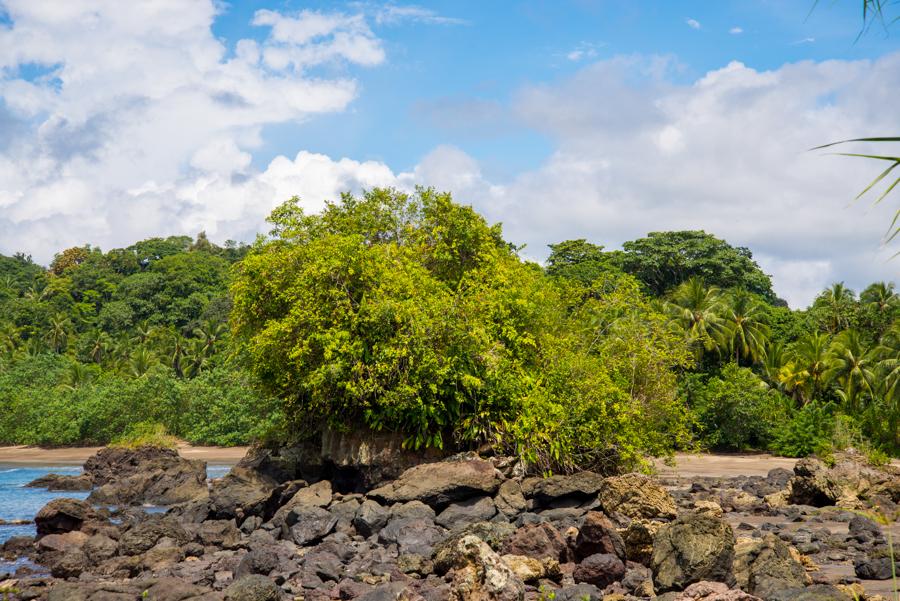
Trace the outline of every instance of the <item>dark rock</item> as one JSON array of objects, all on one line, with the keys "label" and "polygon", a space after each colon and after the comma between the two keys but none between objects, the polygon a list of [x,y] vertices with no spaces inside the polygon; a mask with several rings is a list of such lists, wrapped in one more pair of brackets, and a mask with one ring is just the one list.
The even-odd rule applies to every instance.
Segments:
[{"label": "dark rock", "polygon": [[369,537],[378,532],[387,524],[390,516],[390,510],[384,507],[375,501],[367,499],[360,505],[352,522],[354,527],[359,534],[365,537]]},{"label": "dark rock", "polygon": [[582,582],[594,585],[598,587],[605,587],[614,582],[621,580],[625,573],[625,565],[619,558],[611,554],[598,553],[587,557],[576,566],[573,576],[576,583]]},{"label": "dark rock", "polygon": [[281,593],[278,587],[273,581],[266,577],[259,575],[249,575],[236,580],[225,589],[224,594],[225,601],[280,601],[281,597]]},{"label": "dark rock", "polygon": [[767,482],[778,489],[786,487],[793,476],[793,472],[784,468],[774,468],[768,472],[766,478]]},{"label": "dark rock", "polygon": [[93,486],[93,481],[91,477],[85,474],[75,476],[71,475],[48,474],[32,481],[25,485],[26,488],[42,488],[51,491],[89,491]]},{"label": "dark rock", "polygon": [[893,578],[891,560],[889,556],[875,558],[867,557],[861,558],[855,561],[854,566],[855,574],[860,578],[870,580],[887,580]]},{"label": "dark rock", "polygon": [[118,542],[103,534],[95,534],[87,539],[83,545],[82,549],[89,561],[94,564],[98,564],[112,557],[117,553],[118,547]]},{"label": "dark rock", "polygon": [[170,538],[180,544],[186,544],[192,538],[176,519],[170,516],[163,516],[151,515],[144,521],[134,525],[125,531],[119,540],[118,548],[121,555],[137,555],[145,552],[152,548],[161,538]]},{"label": "dark rock", "polygon": [[792,555],[788,546],[774,534],[768,534],[762,539],[749,542],[742,542],[736,546],[733,567],[734,576],[738,586],[749,593],[767,599],[782,590],[804,587],[808,582],[805,569]]},{"label": "dark rock", "polygon": [[693,583],[705,580],[727,582],[731,576],[735,541],[733,531],[728,524],[721,520],[702,513],[688,513],[661,527],[654,537],[650,568],[651,567],[658,590],[663,591],[682,589]]},{"label": "dark rock", "polygon": [[598,554],[612,554],[624,561],[626,556],[625,542],[616,530],[614,526],[604,514],[592,511],[587,513],[584,521],[578,533],[574,550],[576,561],[579,561],[591,555]]},{"label": "dark rock", "polygon": [[206,480],[206,465],[204,461],[183,459],[174,449],[151,447],[142,447],[134,449],[106,447],[85,461],[84,471],[99,487],[91,492],[87,500],[92,504],[123,505],[141,504],[172,505],[189,501],[208,495]]},{"label": "dark rock", "polygon": [[551,524],[545,522],[536,524],[529,524],[520,528],[505,541],[503,548],[503,554],[521,555],[538,559],[550,558],[564,564],[568,559],[568,546],[562,536]]},{"label": "dark rock", "polygon": [[240,542],[240,532],[236,527],[233,520],[210,520],[200,524],[197,533],[197,537],[200,543],[206,546],[210,546],[227,549],[232,549],[238,546]]},{"label": "dark rock", "polygon": [[240,522],[246,516],[261,513],[263,508],[278,486],[278,482],[269,476],[241,466],[235,466],[222,478],[212,482],[210,488],[210,503],[212,513],[221,519],[238,518]]},{"label": "dark rock", "polygon": [[97,514],[89,504],[80,500],[65,498],[59,498],[51,501],[40,510],[35,518],[36,529],[38,537],[50,534],[59,534],[81,529],[86,520],[97,519]]},{"label": "dark rock", "polygon": [[523,512],[527,509],[527,505],[526,500],[522,492],[520,483],[514,480],[507,480],[501,484],[495,497],[494,501],[499,512],[510,519]]},{"label": "dark rock", "polygon": [[555,601],[602,601],[603,597],[603,591],[592,584],[585,583],[581,583],[573,586],[567,586],[555,591]]},{"label": "dark rock", "polygon": [[436,516],[435,510],[420,501],[415,500],[404,503],[396,504],[390,507],[390,519],[426,519],[434,522]]},{"label": "dark rock", "polygon": [[434,547],[443,537],[443,532],[430,521],[425,519],[393,519],[378,533],[378,540],[383,544],[397,544],[401,554],[416,554],[431,557]]},{"label": "dark rock", "polygon": [[344,569],[341,561],[339,557],[333,553],[325,551],[318,551],[318,550],[304,557],[303,564],[304,570],[313,573],[323,581],[339,581],[343,575]]},{"label": "dark rock", "polygon": [[448,461],[418,465],[407,470],[396,480],[382,487],[369,492],[369,497],[384,503],[397,503],[418,500],[438,510],[453,502],[467,499],[475,496],[492,495],[497,491],[504,478],[490,462],[477,459],[472,460]]},{"label": "dark rock", "polygon": [[297,545],[304,546],[310,545],[319,541],[332,531],[339,520],[326,510],[320,507],[305,505],[301,505],[293,508],[287,515],[285,525],[289,530],[289,536]]},{"label": "dark rock", "polygon": [[604,482],[604,477],[588,470],[570,475],[556,475],[546,478],[536,478],[527,480],[523,485],[523,492],[526,498],[532,498],[540,505],[547,505],[555,500],[567,497],[574,497],[582,500],[595,496]]},{"label": "dark rock", "polygon": [[243,556],[234,574],[236,579],[252,574],[268,575],[278,567],[280,562],[279,555],[273,548],[265,547],[266,548],[254,549]]},{"label": "dark rock", "polygon": [[487,521],[494,517],[497,513],[493,500],[489,497],[477,497],[449,505],[438,515],[435,521],[438,525],[451,530],[461,528],[478,522]]},{"label": "dark rock", "polygon": [[452,550],[456,548],[459,540],[466,536],[475,536],[487,544],[495,551],[500,552],[504,543],[516,530],[515,526],[501,522],[480,522],[466,527],[449,535],[436,545],[434,552],[434,570],[436,574],[443,575],[452,568]]}]

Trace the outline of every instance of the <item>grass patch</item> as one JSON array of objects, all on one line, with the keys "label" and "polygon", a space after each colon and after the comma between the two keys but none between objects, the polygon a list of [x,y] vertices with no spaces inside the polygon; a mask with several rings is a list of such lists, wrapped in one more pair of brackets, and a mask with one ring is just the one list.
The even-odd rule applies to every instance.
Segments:
[{"label": "grass patch", "polygon": [[111,442],[109,446],[113,447],[134,449],[141,447],[151,447],[175,449],[179,440],[175,436],[169,435],[164,425],[153,422],[140,422],[128,426],[123,434]]}]

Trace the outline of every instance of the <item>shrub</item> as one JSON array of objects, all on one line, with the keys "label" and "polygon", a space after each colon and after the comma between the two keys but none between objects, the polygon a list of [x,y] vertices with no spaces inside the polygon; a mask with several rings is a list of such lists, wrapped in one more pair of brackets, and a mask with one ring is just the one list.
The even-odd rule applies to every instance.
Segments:
[{"label": "shrub", "polygon": [[723,368],[719,375],[711,378],[704,385],[694,381],[689,394],[691,404],[696,415],[702,441],[711,448],[733,450],[765,449],[773,439],[781,426],[789,416],[790,401],[780,393],[771,389],[749,369],[730,363]]},{"label": "shrub", "polygon": [[789,457],[804,457],[812,454],[825,455],[830,454],[833,448],[832,439],[834,428],[833,406],[829,404],[809,403],[793,413],[792,417],[783,424],[770,446],[771,450],[777,454]]},{"label": "shrub", "polygon": [[109,446],[116,447],[133,449],[141,447],[176,448],[177,444],[177,439],[167,433],[165,426],[161,424],[153,422],[138,422],[129,425],[123,434],[112,441]]}]

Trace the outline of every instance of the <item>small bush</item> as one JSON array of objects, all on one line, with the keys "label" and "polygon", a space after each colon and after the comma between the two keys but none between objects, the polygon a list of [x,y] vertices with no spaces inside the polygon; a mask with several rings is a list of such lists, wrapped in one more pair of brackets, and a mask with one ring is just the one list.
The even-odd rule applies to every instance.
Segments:
[{"label": "small bush", "polygon": [[794,413],[792,417],[779,428],[777,435],[769,448],[776,454],[788,457],[803,457],[813,454],[825,456],[830,454],[834,450],[833,439],[835,421],[831,405],[821,405],[817,403],[809,403]]},{"label": "small bush", "polygon": [[765,449],[776,436],[779,428],[789,416],[789,400],[777,391],[771,389],[749,369],[740,367],[732,363],[724,367],[719,375],[708,380],[705,385],[695,380],[691,382],[687,393],[699,426],[701,440],[708,446],[715,449],[736,450]]},{"label": "small bush", "polygon": [[141,447],[176,448],[177,444],[177,439],[167,433],[166,428],[162,424],[151,422],[139,422],[128,426],[123,434],[111,442],[110,446],[115,447],[132,449]]}]

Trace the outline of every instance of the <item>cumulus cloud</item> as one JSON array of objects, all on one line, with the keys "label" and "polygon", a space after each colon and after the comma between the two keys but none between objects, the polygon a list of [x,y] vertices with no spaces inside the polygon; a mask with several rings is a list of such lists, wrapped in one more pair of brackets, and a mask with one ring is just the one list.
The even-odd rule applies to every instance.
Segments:
[{"label": "cumulus cloud", "polygon": [[261,129],[268,124],[303,121],[317,114],[343,110],[357,94],[357,82],[345,76],[327,77],[307,75],[308,70],[326,64],[373,66],[386,60],[383,47],[362,16],[308,11],[290,14],[261,9],[252,19],[263,35],[260,41],[244,38],[229,48],[213,35],[211,27],[220,5],[212,0],[123,3],[115,0],[38,3],[27,0],[0,0],[0,12],[6,12],[10,25],[0,27],[0,219],[1,251],[27,250],[45,262],[54,250],[88,241],[121,245],[137,237],[209,225],[213,231],[220,220],[241,231],[251,227],[239,219],[258,220],[275,202],[264,195],[239,197],[239,191],[258,192],[260,187],[275,186],[281,162],[273,162],[268,179],[250,171],[251,154],[261,143]]},{"label": "cumulus cloud", "polygon": [[702,27],[700,22],[692,18],[688,18],[684,21],[689,27],[693,29],[698,30]]},{"label": "cumulus cloud", "polygon": [[[510,120],[542,133],[555,148],[538,167],[495,182],[465,150],[439,144],[407,172],[398,173],[385,163],[324,156],[299,149],[293,157],[279,156],[260,169],[251,161],[266,125],[302,121],[321,113],[345,110],[358,91],[345,66],[371,67],[387,60],[381,42],[369,26],[370,14],[259,11],[253,18],[262,35],[227,47],[210,32],[218,3],[176,1],[147,3],[93,2],[37,3],[26,0],[0,0],[12,24],[0,27],[0,252],[25,250],[44,262],[60,248],[90,242],[109,248],[148,236],[205,230],[215,239],[252,240],[272,207],[296,193],[311,212],[343,191],[390,185],[408,189],[419,183],[447,189],[503,225],[510,241],[527,244],[526,255],[542,260],[548,243],[582,236],[611,248],[652,231],[701,228],[752,250],[775,281],[777,291],[795,306],[803,306],[829,281],[842,280],[857,288],[873,280],[896,278],[898,265],[879,244],[892,214],[889,206],[847,205],[879,166],[806,151],[825,142],[892,130],[890,107],[900,83],[900,53],[872,61],[802,62],[763,72],[734,61],[687,84],[672,75],[677,66],[670,57],[620,57],[592,63],[565,80],[521,89],[510,106],[478,105],[471,110],[486,114],[511,113]],[[343,74],[323,78],[322,65],[340,65],[325,72]]]},{"label": "cumulus cloud", "polygon": [[732,27],[729,31],[730,34],[734,35],[738,35],[743,33],[743,29],[739,26],[734,26],[736,27]]}]

